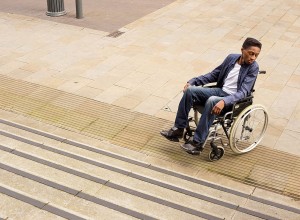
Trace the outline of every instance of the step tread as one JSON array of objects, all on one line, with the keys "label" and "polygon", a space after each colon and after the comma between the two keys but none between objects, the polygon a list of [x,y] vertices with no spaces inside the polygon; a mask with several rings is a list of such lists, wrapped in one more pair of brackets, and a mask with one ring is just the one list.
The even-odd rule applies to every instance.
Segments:
[{"label": "step tread", "polygon": [[43,210],[37,208],[29,204],[1,193],[0,194],[0,218],[7,219],[18,219],[22,220],[43,219],[64,220],[66,219]]},{"label": "step tread", "polygon": [[[85,216],[67,209],[61,206],[57,206],[53,204],[47,203],[46,201],[31,195],[28,193],[21,190],[16,189],[4,184],[0,183],[0,195],[5,195],[16,200],[18,205],[20,205],[23,209],[25,206],[26,210],[23,211],[24,217],[23,219],[28,216],[30,217],[30,215],[34,215],[42,210],[46,211],[55,215],[58,216],[69,219],[80,220],[89,219]],[[18,215],[19,210],[16,210],[16,207],[13,207],[12,210],[7,207],[5,207],[5,203],[1,208],[1,212],[5,212],[4,213],[8,212],[9,216],[8,215],[9,220],[10,218],[14,219],[12,216],[16,214]],[[22,215],[21,218],[19,219],[22,219]],[[3,211],[2,209],[3,206]]]}]

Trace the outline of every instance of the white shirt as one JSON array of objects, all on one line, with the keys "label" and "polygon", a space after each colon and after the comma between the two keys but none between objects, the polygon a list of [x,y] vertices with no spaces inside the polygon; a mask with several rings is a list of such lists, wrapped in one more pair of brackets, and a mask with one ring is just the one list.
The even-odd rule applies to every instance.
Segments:
[{"label": "white shirt", "polygon": [[237,83],[240,70],[241,66],[237,62],[234,67],[229,73],[226,79],[225,80],[222,90],[230,95],[236,93],[237,91]]}]

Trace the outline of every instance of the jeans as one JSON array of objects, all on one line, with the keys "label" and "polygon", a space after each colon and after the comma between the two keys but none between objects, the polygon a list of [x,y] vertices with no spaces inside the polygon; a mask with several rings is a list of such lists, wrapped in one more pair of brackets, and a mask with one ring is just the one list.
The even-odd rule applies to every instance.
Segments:
[{"label": "jeans", "polygon": [[175,121],[175,127],[180,128],[186,128],[188,124],[188,115],[193,104],[203,105],[204,109],[201,116],[197,127],[194,136],[194,141],[197,142],[204,143],[208,134],[209,129],[217,115],[211,113],[212,108],[224,97],[229,95],[220,88],[212,88],[202,87],[190,86],[184,93],[182,98],[179,104],[177,113]]}]

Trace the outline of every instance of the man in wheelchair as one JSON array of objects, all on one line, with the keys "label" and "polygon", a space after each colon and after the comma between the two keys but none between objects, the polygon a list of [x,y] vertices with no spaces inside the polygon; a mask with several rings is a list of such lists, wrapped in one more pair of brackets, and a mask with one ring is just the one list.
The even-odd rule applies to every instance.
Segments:
[{"label": "man in wheelchair", "polygon": [[[189,140],[181,146],[188,154],[198,155],[203,150],[204,144],[209,132],[209,129],[216,117],[222,113],[225,109],[229,109],[236,102],[250,95],[257,76],[259,71],[259,67],[256,60],[261,50],[262,44],[257,40],[253,38],[247,38],[244,42],[241,49],[241,54],[231,54],[226,57],[222,64],[215,68],[212,72],[193,78],[186,83],[183,90],[184,94],[179,104],[174,126],[170,129],[161,131],[160,134],[169,140],[177,142],[183,137],[184,130],[187,126],[189,122],[188,119],[190,111],[194,104],[203,105],[204,108],[192,140]],[[216,82],[216,87],[201,87],[204,85]]]}]

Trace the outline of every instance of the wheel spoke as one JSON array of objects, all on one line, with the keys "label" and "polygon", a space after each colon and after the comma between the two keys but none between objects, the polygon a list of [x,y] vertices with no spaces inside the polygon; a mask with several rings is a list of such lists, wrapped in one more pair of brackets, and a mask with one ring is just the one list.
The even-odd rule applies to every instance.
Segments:
[{"label": "wheel spoke", "polygon": [[230,146],[232,150],[236,153],[244,153],[249,151],[256,147],[261,140],[266,129],[268,121],[267,113],[264,107],[260,105],[252,105],[243,110],[238,116],[234,122],[232,128],[230,135]]}]

